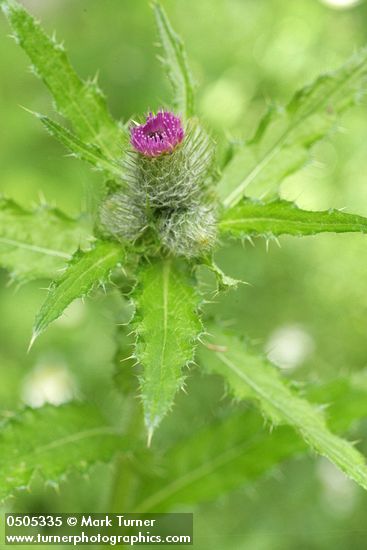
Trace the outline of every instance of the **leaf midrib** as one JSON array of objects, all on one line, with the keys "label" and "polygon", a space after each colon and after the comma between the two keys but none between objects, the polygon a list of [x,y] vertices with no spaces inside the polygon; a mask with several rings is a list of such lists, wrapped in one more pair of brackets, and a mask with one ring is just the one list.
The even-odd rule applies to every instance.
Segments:
[{"label": "leaf midrib", "polygon": [[6,238],[0,237],[0,243],[7,245],[14,246],[20,248],[26,249],[36,253],[39,253],[47,255],[59,257],[65,259],[70,260],[72,256],[69,254],[59,251],[47,248],[29,244],[24,242]]},{"label": "leaf midrib", "polygon": [[[68,288],[69,290],[74,288],[82,278],[84,278],[90,271],[95,269],[110,258],[116,255],[117,257],[117,250],[113,250],[107,254],[101,258],[100,258],[92,264],[84,271],[77,276],[72,283]],[[33,338],[38,336],[42,332],[45,320],[48,321],[46,316],[43,321],[44,321],[41,325],[36,324],[34,331]],[[64,294],[61,294],[56,297],[56,299],[53,303],[53,308],[58,308],[60,300],[62,302],[64,298]],[[61,281],[59,288],[63,285],[66,281]]]},{"label": "leaf midrib", "polygon": [[[300,225],[305,226],[317,224],[319,226],[326,227],[341,226],[356,227],[356,230],[361,231],[367,231],[367,222],[364,226],[362,223],[356,223],[345,221],[333,221],[331,222],[315,220],[316,221],[300,220],[296,220],[284,217],[285,218],[263,217],[249,217],[240,219],[224,220],[219,222],[219,227],[230,227],[253,222],[254,223],[261,223],[265,222],[276,223],[286,223],[289,225],[295,226]],[[315,214],[319,214],[317,211]]]},{"label": "leaf midrib", "polygon": [[[23,7],[12,8],[10,5],[10,10],[15,13],[20,13],[26,17],[27,21],[31,20],[32,24],[36,25],[37,30],[48,43],[63,66],[68,76],[68,81],[71,77],[78,83],[79,91],[85,90],[88,84],[81,79],[74,70],[66,54],[57,50],[47,34],[44,31],[41,26],[34,21]],[[66,104],[70,104],[84,122],[89,131],[93,137],[93,141],[99,144],[102,150],[111,158],[109,150],[97,129],[92,124],[79,103],[74,99],[74,95],[66,86],[64,89],[64,97],[66,100]],[[107,128],[113,129],[117,128],[109,114],[106,105],[106,110],[102,115]],[[101,112],[95,97],[95,93],[92,91],[91,96],[93,99],[93,106],[96,112]],[[17,35],[19,40],[24,42],[24,38],[19,32],[14,29]],[[46,79],[42,74],[42,78],[50,89],[55,96],[51,88]],[[44,61],[46,57],[46,65],[49,61],[42,51],[42,56]],[[34,62],[31,56],[26,48],[24,48],[27,54],[31,59]],[[60,104],[60,108],[67,113],[67,109],[61,108]]]},{"label": "leaf midrib", "polygon": [[175,41],[180,39],[172,36],[172,32],[167,23],[165,13],[163,13],[160,5],[155,3],[155,7],[159,15],[160,23],[169,38],[170,45],[174,55],[176,62],[179,67],[179,71],[178,74],[182,81],[183,85],[181,91],[183,95],[183,105],[181,106],[184,111],[185,118],[192,115],[192,106],[194,102],[191,91],[191,83],[185,63],[182,57],[183,53],[177,45]]},{"label": "leaf midrib", "polygon": [[[87,141],[83,142],[77,135],[75,135],[62,126],[56,123],[48,117],[34,113],[41,121],[52,133],[61,132],[67,143],[75,143],[81,152],[85,151],[94,161],[97,166],[99,165],[104,168],[108,172],[110,172],[117,176],[121,176],[121,170],[118,165],[112,157],[105,156],[105,151],[99,148],[93,143]],[[72,148],[70,144],[68,148]],[[97,148],[97,151],[93,150]]]},{"label": "leaf midrib", "polygon": [[[235,366],[223,353],[216,352],[216,356],[253,390],[259,397],[279,411],[287,423],[291,426],[299,430],[302,436],[308,440],[311,435],[314,442],[317,442],[320,447],[319,452],[336,462],[341,467],[342,464],[346,465],[344,452],[339,448],[341,443],[346,443],[328,430],[323,420],[312,414],[312,410],[302,410],[302,419],[293,416],[295,412],[292,408],[292,414],[288,413],[287,407],[282,406],[282,403],[274,399],[274,395],[270,396],[242,371]],[[350,468],[348,473],[352,477],[362,486],[367,489],[367,475],[365,466],[356,463]],[[334,440],[334,444],[330,447],[330,440]],[[320,439],[320,429],[323,433]],[[354,450],[352,446],[350,450]]]},{"label": "leaf midrib", "polygon": [[165,357],[167,345],[168,329],[168,309],[169,297],[168,299],[169,291],[169,281],[171,265],[170,261],[166,260],[163,264],[163,276],[162,293],[163,315],[163,337],[162,344],[161,357],[159,367],[159,385],[161,388],[162,382],[162,375],[163,371],[162,367],[165,362]]},{"label": "leaf midrib", "polygon": [[257,434],[252,438],[230,448],[215,457],[211,462],[207,463],[201,464],[181,477],[176,479],[153,495],[142,501],[135,509],[141,512],[146,512],[156,506],[163,502],[182,489],[188,486],[194,482],[207,476],[221,466],[237,458],[245,451],[251,449],[258,441],[262,439],[261,435]]},{"label": "leaf midrib", "polygon": [[69,436],[64,437],[54,441],[46,445],[38,447],[31,452],[22,456],[28,456],[41,454],[57,448],[67,444],[78,442],[78,441],[92,437],[96,437],[100,435],[118,435],[119,433],[117,429],[112,427],[104,427],[100,427],[91,429],[78,432]]}]

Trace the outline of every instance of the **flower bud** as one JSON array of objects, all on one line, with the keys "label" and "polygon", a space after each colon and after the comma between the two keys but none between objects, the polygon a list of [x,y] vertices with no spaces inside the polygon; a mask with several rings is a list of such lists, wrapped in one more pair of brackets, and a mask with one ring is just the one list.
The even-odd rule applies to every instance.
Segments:
[{"label": "flower bud", "polygon": [[212,207],[208,205],[200,205],[199,207],[191,209],[175,211],[162,217],[159,229],[162,243],[169,251],[175,255],[191,258],[200,256],[208,252],[214,246],[216,238],[216,222],[214,213]]}]

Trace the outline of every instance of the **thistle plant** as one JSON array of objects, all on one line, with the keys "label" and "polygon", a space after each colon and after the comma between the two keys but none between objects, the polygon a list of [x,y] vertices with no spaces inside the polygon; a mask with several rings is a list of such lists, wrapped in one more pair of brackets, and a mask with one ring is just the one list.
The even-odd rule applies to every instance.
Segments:
[{"label": "thistle plant", "polygon": [[[162,50],[163,64],[173,88],[173,99],[169,107],[156,106],[155,112],[141,113],[137,120],[115,121],[110,115],[104,97],[95,81],[82,81],[73,70],[62,46],[45,34],[39,24],[14,0],[0,0],[17,43],[25,50],[36,73],[51,91],[58,113],[71,124],[67,127],[43,115],[34,113],[49,132],[75,156],[102,174],[97,208],[73,220],[51,207],[27,212],[5,197],[0,201],[0,262],[14,280],[25,282],[42,277],[53,282],[35,320],[30,346],[76,300],[102,288],[108,293],[112,288],[124,295],[126,306],[134,309],[128,324],[120,330],[134,341],[122,351],[123,376],[137,380],[127,398],[133,399],[136,418],[143,412],[145,434],[150,449],[143,448],[130,434],[110,427],[88,402],[23,412],[3,425],[0,496],[5,497],[29,483],[36,464],[25,458],[30,445],[51,445],[55,434],[41,431],[50,422],[57,427],[57,437],[71,442],[75,464],[83,468],[99,460],[110,461],[119,450],[156,460],[153,436],[174,405],[177,393],[185,388],[185,381],[191,368],[219,375],[236,401],[252,401],[269,424],[280,427],[269,435],[254,412],[238,409],[238,414],[223,420],[215,431],[211,429],[171,448],[159,462],[162,471],[142,489],[135,507],[139,511],[162,511],[177,503],[191,503],[184,484],[174,482],[200,470],[202,453],[210,454],[219,480],[213,480],[212,495],[220,494],[220,475],[236,463],[239,467],[228,484],[228,491],[248,477],[259,475],[276,463],[308,447],[327,458],[361,486],[367,489],[367,469],[363,456],[354,445],[330,430],[329,424],[344,432],[352,421],[367,413],[364,406],[343,410],[343,395],[334,406],[332,419],[319,407],[330,400],[330,389],[326,383],[313,395],[311,388],[301,393],[289,385],[276,367],[240,335],[225,328],[220,319],[210,319],[205,303],[221,292],[235,292],[239,282],[224,274],[215,263],[215,253],[233,239],[276,238],[282,235],[305,236],[325,232],[367,232],[367,218],[336,210],[306,211],[280,197],[280,186],[286,177],[302,168],[310,158],[312,145],[329,136],[341,113],[358,102],[366,90],[367,50],[360,51],[336,71],[323,75],[295,95],[285,108],[270,106],[253,137],[239,146],[220,164],[213,136],[201,121],[195,106],[195,87],[182,41],[173,30],[160,3],[152,2]],[[65,457],[51,466],[48,459],[37,464],[46,478],[57,482],[69,465]],[[213,273],[217,281],[214,296],[207,296],[198,281],[200,268]],[[251,451],[237,453],[255,431],[259,435],[256,451],[264,460],[247,465]],[[94,434],[86,446],[74,435],[86,430]],[[196,452],[182,469],[180,460],[195,446]],[[355,398],[355,388],[346,384],[344,396]],[[273,452],[265,454],[269,444]]]}]

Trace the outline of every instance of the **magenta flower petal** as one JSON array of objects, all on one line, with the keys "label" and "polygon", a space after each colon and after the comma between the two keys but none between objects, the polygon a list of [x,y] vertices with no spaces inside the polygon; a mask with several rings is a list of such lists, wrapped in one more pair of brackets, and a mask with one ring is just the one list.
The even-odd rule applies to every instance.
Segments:
[{"label": "magenta flower petal", "polygon": [[182,124],[181,119],[170,112],[166,111],[159,111],[156,116],[150,113],[144,124],[137,126],[131,128],[131,145],[139,152],[146,156],[152,157],[156,157],[172,151],[183,140],[185,133]]}]

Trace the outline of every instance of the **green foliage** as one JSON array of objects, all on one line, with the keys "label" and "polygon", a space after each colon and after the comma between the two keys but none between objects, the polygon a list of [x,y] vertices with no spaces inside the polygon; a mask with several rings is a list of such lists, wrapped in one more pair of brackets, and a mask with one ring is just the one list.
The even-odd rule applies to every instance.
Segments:
[{"label": "green foliage", "polygon": [[0,202],[0,266],[6,268],[10,273],[12,278],[21,281],[42,278],[54,278],[59,276],[61,270],[71,258],[76,248],[86,246],[89,235],[88,231],[81,223],[66,216],[58,210],[42,206],[33,211],[27,211],[11,200],[2,198]]},{"label": "green foliage", "polygon": [[172,405],[176,391],[183,386],[184,380],[182,369],[193,360],[195,341],[201,330],[201,326],[198,316],[199,299],[185,265],[171,259],[157,259],[141,267],[138,274],[138,286],[134,293],[137,313],[136,322],[136,354],[138,361],[144,366],[144,374],[141,379],[141,395],[144,409],[145,421],[150,437]]},{"label": "green foliage", "polygon": [[57,282],[52,286],[50,291],[36,318],[31,342],[31,346],[36,338],[47,328],[49,324],[60,316],[65,310],[68,305],[78,298],[87,295],[96,284],[103,284],[109,276],[112,270],[118,263],[123,261],[125,253],[121,246],[111,242],[97,241],[94,248],[86,252],[78,251],[73,257],[65,272]]},{"label": "green foliage", "polygon": [[127,143],[127,132],[115,122],[108,111],[105,100],[95,81],[82,81],[75,72],[69,62],[62,45],[47,36],[37,22],[26,11],[23,7],[14,0],[0,0],[0,5],[8,19],[17,42],[25,51],[32,62],[35,73],[40,76],[52,94],[59,112],[72,123],[75,133],[84,141],[92,143],[100,149],[107,158],[120,157],[122,149]]},{"label": "green foliage", "polygon": [[176,505],[190,505],[213,500],[226,493],[244,485],[281,461],[303,448],[302,442],[296,438],[290,429],[284,427],[274,430],[272,434],[263,431],[263,419],[252,410],[234,414],[220,422],[216,422],[205,428],[196,432],[189,438],[177,444],[165,454],[163,462],[159,464],[164,473],[163,477],[147,480],[135,509],[145,512],[150,511],[165,512],[171,510]]},{"label": "green foliage", "polygon": [[[195,119],[187,122],[185,140],[171,152],[152,159],[132,150],[122,157],[128,145],[128,130],[113,120],[95,81],[83,82],[71,68],[62,46],[46,36],[39,25],[15,0],[0,0],[16,39],[30,57],[35,72],[44,80],[55,100],[58,111],[72,123],[73,132],[43,115],[37,115],[47,130],[73,153],[113,180],[99,205],[98,241],[89,250],[86,229],[54,209],[40,208],[30,213],[7,199],[0,200],[0,264],[21,280],[43,276],[55,279],[35,322],[32,341],[77,298],[88,294],[94,287],[108,280],[113,268],[134,256],[137,283],[132,294],[136,312],[133,324],[136,337],[134,355],[123,358],[129,371],[123,385],[129,437],[140,438],[140,417],[128,397],[135,389],[132,359],[138,362],[141,397],[149,445],[154,431],[171,408],[178,390],[184,386],[184,369],[195,360],[196,344],[202,328],[199,312],[200,299],[192,272],[200,263],[206,265],[217,277],[219,291],[236,286],[238,282],[225,275],[208,255],[219,236],[244,237],[254,235],[308,235],[323,232],[366,232],[367,219],[338,211],[310,212],[281,199],[263,202],[243,198],[247,195],[260,198],[277,194],[283,180],[307,162],[310,148],[335,126],[339,115],[365,92],[367,50],[361,51],[336,72],[323,76],[296,94],[284,109],[272,106],[261,122],[254,137],[242,146],[233,146],[223,155],[223,174],[217,189],[220,205],[214,204],[216,175],[213,142]],[[198,359],[204,370],[221,375],[237,400],[253,400],[267,419],[277,427],[267,435],[260,415],[252,410],[227,416],[171,447],[164,456],[149,458],[159,472],[149,471],[137,511],[166,511],[178,504],[191,504],[217,497],[253,479],[286,458],[305,450],[306,446],[325,456],[367,490],[367,469],[363,458],[353,445],[331,433],[321,410],[293,391],[269,362],[253,352],[237,337],[210,326],[211,337],[208,344],[199,350]],[[0,498],[9,496],[18,488],[28,486],[36,467],[47,480],[57,482],[71,464],[80,471],[96,461],[109,461],[122,444],[122,437],[104,421],[93,407],[72,404],[56,409],[52,407],[20,413],[1,425]],[[175,93],[175,107],[185,120],[194,117],[194,88],[182,41],[172,28],[162,7],[154,0],[153,8],[165,57],[163,61]],[[323,403],[334,397],[329,420],[337,432],[346,429],[351,421],[366,414],[365,387],[357,389],[348,382],[308,392],[310,400]],[[131,453],[128,458],[131,475],[142,467]],[[127,292],[122,277],[116,282],[121,293]],[[129,341],[127,336],[123,346],[127,356]],[[129,315],[119,310],[119,321]],[[134,451],[139,447],[129,440],[129,447]],[[119,244],[130,240],[129,248]],[[217,223],[216,205],[221,217]]]},{"label": "green foliage", "polygon": [[235,336],[223,333],[219,328],[210,327],[212,337],[206,350],[200,350],[201,362],[207,371],[217,373],[224,377],[231,391],[237,399],[251,399],[257,403],[265,417],[275,424],[287,424],[297,430],[310,447],[330,460],[351,478],[367,489],[367,469],[363,456],[348,442],[339,438],[330,432],[320,411],[298,396],[286,385],[277,369],[263,358],[257,355]]},{"label": "green foliage", "polygon": [[1,449],[0,466],[0,501],[15,494],[16,490],[24,490],[28,488],[35,472],[40,472],[46,482],[57,484],[60,480],[64,479],[66,474],[74,470],[83,472],[95,462],[109,462],[116,453],[126,447],[120,433],[114,428],[107,424],[97,409],[90,405],[71,403],[59,407],[47,406],[35,410],[29,409],[24,410],[2,423],[0,431],[0,445]]},{"label": "green foliage", "polygon": [[367,233],[367,218],[360,216],[336,210],[320,211],[308,211],[298,208],[294,203],[283,200],[276,200],[266,203],[245,199],[238,204],[224,212],[219,222],[220,233],[224,235],[230,235],[237,238],[255,235],[272,235],[276,236],[286,234],[297,236],[311,235],[324,232],[333,232],[337,233],[350,232]]},{"label": "green foliage", "polygon": [[56,138],[77,158],[85,161],[92,165],[95,169],[103,171],[107,177],[117,179],[121,178],[122,168],[120,164],[114,160],[108,158],[97,146],[85,142],[80,139],[70,131],[48,117],[37,113],[32,113],[39,119],[52,136]]},{"label": "green foliage", "polygon": [[[287,426],[280,426],[270,431],[264,429],[264,420],[253,408],[240,412],[234,412],[223,419],[217,420],[170,448],[159,463],[160,476],[148,476],[144,483],[135,508],[142,512],[154,511],[168,512],[178,505],[192,505],[206,501],[211,501],[252,481],[290,457],[307,451],[307,444],[300,438],[295,437],[294,431]],[[319,403],[331,402],[327,410],[329,424],[338,431],[345,431],[354,421],[364,418],[367,413],[366,385],[361,385],[360,380],[342,379],[306,389],[307,397]]]},{"label": "green foliage", "polygon": [[174,105],[178,112],[186,118],[193,116],[195,112],[194,87],[194,82],[188,66],[187,58],[184,46],[181,39],[172,28],[163,8],[158,2],[154,1],[153,6],[157,26],[161,42],[165,57],[161,59],[174,91]]},{"label": "green foliage", "polygon": [[238,203],[245,194],[258,198],[275,194],[285,177],[300,169],[309,158],[309,150],[316,142],[325,137],[336,123],[337,116],[356,102],[365,90],[367,67],[367,50],[362,50],[359,54],[355,55],[344,65],[335,72],[321,76],[312,84],[297,92],[286,108],[271,107],[262,120],[254,137],[239,150],[225,168],[218,189],[218,194],[225,207],[230,207]]}]

